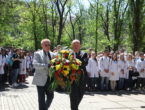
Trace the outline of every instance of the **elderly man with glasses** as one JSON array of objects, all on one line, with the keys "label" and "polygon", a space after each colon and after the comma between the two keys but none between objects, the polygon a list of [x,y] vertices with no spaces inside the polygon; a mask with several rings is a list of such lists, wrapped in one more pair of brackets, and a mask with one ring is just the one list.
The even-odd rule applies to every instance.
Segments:
[{"label": "elderly man with glasses", "polygon": [[[49,71],[48,73],[49,65],[50,61],[53,56],[53,54],[54,53],[50,52],[50,47],[51,43],[49,39],[43,39],[41,42],[41,44],[42,50],[40,50],[34,53],[33,65],[35,69],[35,71],[33,81],[32,83],[35,85],[36,85],[38,94],[38,98],[39,110],[48,110],[49,106],[50,106],[54,96],[54,92],[48,90],[48,88],[51,82],[49,76],[48,78]],[[45,95],[46,97],[47,100],[45,100]]]}]

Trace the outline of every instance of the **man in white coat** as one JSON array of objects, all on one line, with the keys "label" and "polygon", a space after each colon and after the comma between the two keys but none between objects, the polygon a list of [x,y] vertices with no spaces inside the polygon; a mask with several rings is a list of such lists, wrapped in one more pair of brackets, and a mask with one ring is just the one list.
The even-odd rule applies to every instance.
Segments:
[{"label": "man in white coat", "polygon": [[137,62],[136,66],[137,70],[139,73],[139,75],[137,83],[137,87],[141,89],[145,89],[145,64],[144,53],[141,52],[140,55],[140,57]]},{"label": "man in white coat", "polygon": [[111,60],[108,56],[109,55],[109,51],[107,50],[105,50],[104,53],[103,57],[101,57],[99,62],[100,64],[99,63],[101,72],[100,76],[101,74],[101,90],[108,90],[109,88],[109,78],[110,74],[109,71]]},{"label": "man in white coat", "polygon": [[[51,59],[53,54],[50,51],[50,47],[51,43],[49,39],[43,39],[41,42],[42,50],[38,51],[34,53],[33,65],[35,69],[34,78],[32,83],[37,86],[38,97],[39,109],[40,110],[48,110],[49,106],[50,106],[54,96],[54,93],[53,92],[48,90],[49,87],[51,82],[49,76],[47,75],[49,75],[48,71],[49,67],[49,63]],[[47,96],[47,100],[45,102],[45,96]]]},{"label": "man in white coat", "polygon": [[89,78],[89,82],[88,85],[89,91],[90,91],[94,90],[99,89],[99,69],[98,62],[96,58],[96,54],[93,50],[91,53],[91,58],[89,58],[88,65],[86,67],[88,74]]},{"label": "man in white coat", "polygon": [[118,66],[119,71],[118,69],[119,73],[119,81],[118,86],[119,90],[125,89],[124,88],[125,84],[125,80],[127,72],[127,66],[124,55],[123,53],[119,55]]}]

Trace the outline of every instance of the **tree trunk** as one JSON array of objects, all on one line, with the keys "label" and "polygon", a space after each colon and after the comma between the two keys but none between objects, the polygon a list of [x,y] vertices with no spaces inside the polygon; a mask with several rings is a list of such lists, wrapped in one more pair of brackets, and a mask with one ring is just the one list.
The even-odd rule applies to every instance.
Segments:
[{"label": "tree trunk", "polygon": [[[59,33],[58,33],[58,37],[57,37],[57,45],[61,43],[61,38],[62,38],[63,30],[65,24],[65,17],[67,17],[67,14],[65,14],[65,6],[66,6],[66,4],[67,4],[68,0],[60,1],[60,0],[56,0],[55,4],[59,15]],[[66,16],[64,17],[64,16]]]},{"label": "tree trunk", "polygon": [[44,24],[43,22],[44,28],[45,38],[49,38],[48,33],[49,35],[48,30],[48,21],[47,23],[48,20],[46,12],[46,7],[43,0],[42,0],[43,4],[43,12],[44,20]]},{"label": "tree trunk", "polygon": [[[109,29],[110,25],[110,19],[109,15],[110,11],[109,13],[109,8],[110,6],[108,1],[107,6],[107,7],[104,18],[102,14],[101,13],[101,17],[103,21],[103,25],[104,33],[107,38],[107,39],[110,43],[110,35],[109,31],[110,27]],[[109,50],[110,52],[111,48],[109,44],[106,48],[110,49]]]},{"label": "tree trunk", "polygon": [[33,13],[32,17],[33,15],[32,23],[33,21],[33,33],[35,46],[35,50],[39,49],[38,48],[37,38],[36,27],[35,15]]},{"label": "tree trunk", "polygon": [[135,0],[137,1],[133,0],[129,0],[129,4],[130,8],[129,6],[130,14],[129,12],[131,21],[130,24],[130,33],[132,38],[133,44],[133,52],[138,51],[140,51],[142,46],[143,44],[144,46],[143,41],[144,37],[143,32],[144,34],[145,30],[144,31],[142,27],[144,20],[143,22],[144,18],[144,14],[143,10],[144,4],[144,0]]},{"label": "tree trunk", "polygon": [[95,45],[95,51],[97,54],[98,46],[98,20],[99,8],[98,9],[99,0],[97,2],[96,17],[96,25],[95,36],[96,40]]},{"label": "tree trunk", "polygon": [[59,32],[57,41],[57,45],[59,45],[61,43],[61,39],[63,31],[63,18],[64,17],[60,18],[59,27]]},{"label": "tree trunk", "polygon": [[55,29],[56,23],[56,19],[54,13],[55,13],[54,6],[52,3],[52,9],[51,7],[52,11],[51,14],[52,12],[51,18],[52,16],[52,39],[53,37],[52,42],[52,47],[54,47],[55,39],[56,32]]},{"label": "tree trunk", "polygon": [[[33,27],[32,25],[33,30],[34,42],[35,46],[35,50],[39,49],[38,48],[38,43],[37,34],[36,30],[37,32],[36,27],[36,15],[35,11],[33,11],[32,13],[32,17]],[[32,2],[34,3],[34,10],[36,9],[36,2]]]},{"label": "tree trunk", "polygon": [[79,36],[78,37],[80,41],[81,45],[82,43],[82,23],[80,19],[79,20],[78,25],[78,29],[79,33],[78,34]]},{"label": "tree trunk", "polygon": [[69,10],[70,20],[71,25],[72,29],[72,31],[73,41],[76,37],[75,36],[75,27],[72,20],[71,12]]}]

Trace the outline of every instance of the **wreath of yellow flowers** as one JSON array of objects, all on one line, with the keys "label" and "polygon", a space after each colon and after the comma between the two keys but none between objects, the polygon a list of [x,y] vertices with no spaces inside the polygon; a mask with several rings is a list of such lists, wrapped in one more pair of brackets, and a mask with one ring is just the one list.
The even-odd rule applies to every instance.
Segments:
[{"label": "wreath of yellow flowers", "polygon": [[54,90],[59,86],[63,86],[61,87],[66,88],[69,90],[70,90],[71,84],[74,82],[78,83],[77,82],[79,81],[80,75],[84,72],[82,72],[80,67],[81,65],[81,61],[78,59],[74,58],[74,56],[70,51],[66,50],[61,50],[56,57],[51,60],[50,65],[51,65],[49,71],[49,76],[52,80],[53,79],[49,89]]}]

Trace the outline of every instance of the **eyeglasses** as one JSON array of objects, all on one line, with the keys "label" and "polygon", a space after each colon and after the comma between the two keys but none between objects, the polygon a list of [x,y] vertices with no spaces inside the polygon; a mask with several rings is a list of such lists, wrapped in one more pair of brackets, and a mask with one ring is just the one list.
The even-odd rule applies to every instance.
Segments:
[{"label": "eyeglasses", "polygon": [[49,47],[50,45],[51,44],[46,44],[45,47]]}]

